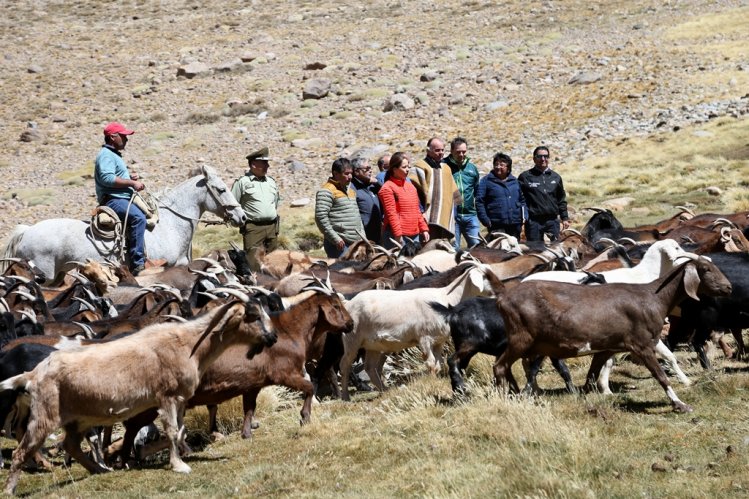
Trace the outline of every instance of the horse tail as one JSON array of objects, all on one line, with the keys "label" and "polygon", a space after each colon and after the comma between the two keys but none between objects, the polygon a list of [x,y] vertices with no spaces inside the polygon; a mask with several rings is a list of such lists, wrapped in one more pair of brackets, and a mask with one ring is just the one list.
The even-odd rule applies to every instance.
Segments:
[{"label": "horse tail", "polygon": [[[30,226],[21,224],[19,224],[14,229],[8,242],[3,251],[3,258],[15,258],[17,250],[25,232]],[[12,262],[4,261],[0,261],[0,273],[4,273]]]}]

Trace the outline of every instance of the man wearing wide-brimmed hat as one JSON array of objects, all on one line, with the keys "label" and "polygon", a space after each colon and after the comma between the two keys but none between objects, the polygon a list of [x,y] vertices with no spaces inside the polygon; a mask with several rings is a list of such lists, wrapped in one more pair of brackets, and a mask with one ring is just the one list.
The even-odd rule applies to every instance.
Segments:
[{"label": "man wearing wide-brimmed hat", "polygon": [[246,156],[250,168],[246,174],[235,181],[232,187],[232,193],[240,204],[246,215],[248,220],[244,226],[240,228],[240,232],[243,236],[244,249],[247,255],[250,268],[254,271],[258,271],[261,266],[256,254],[259,247],[263,247],[267,253],[276,249],[278,245],[277,238],[279,230],[279,219],[277,211],[280,198],[276,182],[267,175],[270,160],[268,147],[263,148],[253,152]]},{"label": "man wearing wide-brimmed hat", "polygon": [[129,203],[134,191],[141,191],[145,188],[137,173],[129,171],[122,157],[121,151],[125,148],[129,137],[134,131],[117,122],[111,122],[103,129],[105,143],[96,157],[95,164],[94,178],[98,203],[112,209],[122,221],[127,220],[129,265],[133,275],[138,275],[144,268],[146,259],[144,237],[147,224],[146,215],[134,204]]}]

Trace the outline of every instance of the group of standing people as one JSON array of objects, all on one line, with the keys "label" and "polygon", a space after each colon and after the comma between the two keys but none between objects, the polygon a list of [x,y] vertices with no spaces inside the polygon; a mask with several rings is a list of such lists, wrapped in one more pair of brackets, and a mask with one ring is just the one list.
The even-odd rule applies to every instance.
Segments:
[{"label": "group of standing people", "polygon": [[[512,173],[512,160],[505,152],[494,155],[492,171],[481,178],[478,169],[468,156],[468,142],[458,136],[451,141],[449,154],[445,156],[445,142],[436,136],[427,141],[425,157],[412,164],[405,152],[384,155],[377,160],[379,172],[374,175],[367,157],[337,158],[331,166],[331,175],[316,194],[315,223],[323,235],[325,252],[330,257],[340,257],[351,244],[363,238],[391,247],[407,238],[427,242],[432,237],[455,237],[455,248],[459,249],[464,236],[469,247],[479,244],[480,223],[488,229],[488,237],[499,231],[519,238],[524,227],[526,241],[557,240],[561,229],[569,228],[566,195],[561,176],[549,167],[550,155],[548,146],[539,146],[533,152],[534,166],[516,177]],[[145,266],[144,235],[146,222],[144,214],[128,202],[133,191],[142,191],[144,187],[137,174],[128,170],[120,155],[133,131],[114,121],[104,128],[104,144],[96,159],[94,176],[99,204],[111,207],[121,219],[128,215],[128,253],[131,271],[137,275]],[[267,253],[277,248],[280,222],[278,207],[280,198],[277,184],[268,174],[270,153],[266,147],[247,155],[248,171],[233,183],[232,192],[247,216],[247,223],[240,229],[251,270],[257,271],[261,267],[256,251],[262,247]]]},{"label": "group of standing people", "polygon": [[392,248],[394,241],[402,243],[405,237],[426,242],[432,237],[455,236],[455,248],[459,249],[464,237],[468,248],[479,244],[480,224],[488,228],[488,238],[499,231],[519,238],[524,227],[527,241],[543,241],[545,235],[551,240],[559,239],[560,229],[569,228],[566,195],[561,176],[549,168],[550,154],[547,146],[538,146],[533,153],[534,166],[516,177],[512,173],[512,160],[505,152],[494,155],[492,171],[482,178],[467,154],[469,145],[465,139],[457,137],[451,141],[449,154],[445,156],[445,143],[437,136],[427,141],[426,156],[412,164],[404,152],[382,156],[378,161],[379,173],[373,175],[368,159],[359,157],[353,159],[339,158],[333,164],[330,177],[316,196],[315,221],[323,235],[326,254],[330,257],[340,257],[349,245],[365,236],[370,240]]}]

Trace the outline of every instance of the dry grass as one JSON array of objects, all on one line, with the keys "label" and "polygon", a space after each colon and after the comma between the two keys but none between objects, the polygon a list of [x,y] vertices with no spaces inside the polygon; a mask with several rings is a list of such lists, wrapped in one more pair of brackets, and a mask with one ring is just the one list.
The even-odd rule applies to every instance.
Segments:
[{"label": "dry grass", "polygon": [[[352,404],[328,400],[314,406],[312,425],[298,427],[299,398],[281,389],[266,389],[261,395],[258,412],[261,425],[251,442],[240,440],[238,433],[241,410],[238,400],[220,406],[219,423],[233,434],[224,440],[202,447],[188,460],[194,471],[186,477],[165,471],[166,455],[144,469],[90,477],[80,466],[22,477],[19,493],[91,496],[104,492],[117,497],[164,494],[321,497],[398,497],[402,496],[451,497],[521,496],[534,497],[611,497],[656,496],[717,497],[742,496],[749,488],[749,437],[745,407],[749,397],[749,376],[745,364],[717,360],[718,373],[706,373],[698,366],[691,353],[681,352],[679,358],[696,384],[691,389],[675,386],[682,399],[695,406],[695,414],[683,415],[672,414],[663,391],[642,367],[624,363],[616,368],[611,383],[618,396],[604,397],[599,395],[571,396],[562,393],[563,384],[548,366],[542,373],[540,384],[546,391],[540,398],[502,397],[486,380],[491,379],[489,359],[481,356],[469,372],[470,397],[454,398],[445,377],[415,376],[404,386],[394,386],[383,395],[355,395]],[[188,412],[191,442],[205,441],[206,412],[202,409]],[[573,377],[580,384],[584,376],[587,360],[571,361]],[[651,471],[654,464],[664,471]]]}]

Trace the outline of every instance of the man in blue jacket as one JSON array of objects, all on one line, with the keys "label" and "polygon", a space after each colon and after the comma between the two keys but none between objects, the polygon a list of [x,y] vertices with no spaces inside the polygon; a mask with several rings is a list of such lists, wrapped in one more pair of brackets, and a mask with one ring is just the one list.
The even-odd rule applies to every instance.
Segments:
[{"label": "man in blue jacket", "polygon": [[359,211],[367,238],[377,244],[381,244],[382,216],[382,212],[379,200],[377,194],[381,185],[372,174],[372,169],[367,158],[361,157],[356,157],[351,160],[353,171],[353,177],[350,185],[356,190],[356,198]]},{"label": "man in blue jacket", "polygon": [[450,144],[450,155],[443,161],[450,167],[462,201],[455,204],[455,248],[460,250],[461,240],[461,235],[465,236],[469,248],[479,244],[479,232],[480,228],[475,205],[475,192],[479,182],[480,176],[476,167],[467,156],[467,141],[461,137],[456,137]]},{"label": "man in blue jacket", "polygon": [[489,229],[489,235],[494,232],[502,232],[519,238],[523,222],[526,218],[527,208],[524,196],[517,178],[511,174],[512,166],[512,159],[504,153],[496,153],[493,159],[493,170],[480,180],[476,195],[476,205],[478,217],[481,223]]}]

